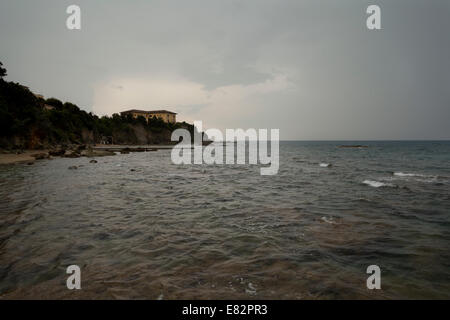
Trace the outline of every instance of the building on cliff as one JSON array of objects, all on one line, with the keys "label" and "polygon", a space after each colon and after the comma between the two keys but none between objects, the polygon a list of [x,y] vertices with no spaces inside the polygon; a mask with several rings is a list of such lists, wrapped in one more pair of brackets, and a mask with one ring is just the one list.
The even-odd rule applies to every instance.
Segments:
[{"label": "building on cliff", "polygon": [[130,114],[135,118],[141,116],[145,118],[148,121],[150,117],[152,117],[159,118],[168,123],[176,123],[176,113],[169,111],[165,110],[147,111],[133,109],[121,112],[121,115],[126,115]]}]

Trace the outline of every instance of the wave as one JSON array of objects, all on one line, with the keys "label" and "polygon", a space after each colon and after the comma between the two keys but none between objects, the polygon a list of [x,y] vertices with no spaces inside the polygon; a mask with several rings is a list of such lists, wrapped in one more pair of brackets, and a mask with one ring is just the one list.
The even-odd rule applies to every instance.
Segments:
[{"label": "wave", "polygon": [[320,163],[319,166],[322,167],[330,167],[333,165],[326,163]]},{"label": "wave", "polygon": [[328,218],[324,216],[320,218],[322,219],[321,220],[327,223],[331,224],[335,224],[335,222],[334,222],[332,217]]},{"label": "wave", "polygon": [[405,177],[419,177],[426,178],[437,177],[435,176],[427,175],[415,173],[408,173],[398,172],[394,172],[393,174],[394,176]]},{"label": "wave", "polygon": [[398,187],[395,185],[390,183],[386,183],[378,181],[372,180],[365,180],[364,179],[363,184],[369,185],[369,186],[377,188],[382,187]]},{"label": "wave", "polygon": [[414,180],[419,182],[432,183],[437,182],[437,180],[446,180],[447,178],[442,176],[430,175],[418,173],[409,173],[399,172],[395,172],[394,171],[393,176],[398,177],[398,178],[407,180],[410,178]]}]

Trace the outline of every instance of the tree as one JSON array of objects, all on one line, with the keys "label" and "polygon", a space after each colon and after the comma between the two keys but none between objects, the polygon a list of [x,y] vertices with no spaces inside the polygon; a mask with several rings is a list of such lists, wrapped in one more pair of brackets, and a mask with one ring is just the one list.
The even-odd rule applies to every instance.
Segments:
[{"label": "tree", "polygon": [[59,100],[55,98],[49,98],[46,100],[46,104],[47,104],[54,107],[58,110],[62,110],[63,108],[63,103]]},{"label": "tree", "polygon": [[3,66],[2,62],[0,62],[0,63],[0,79],[1,79],[6,76],[7,76],[7,70],[1,66]]}]

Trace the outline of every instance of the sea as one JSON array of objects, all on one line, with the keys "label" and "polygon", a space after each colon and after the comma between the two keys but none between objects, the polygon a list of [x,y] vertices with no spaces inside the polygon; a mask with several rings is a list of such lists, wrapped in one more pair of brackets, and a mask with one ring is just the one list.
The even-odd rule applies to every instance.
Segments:
[{"label": "sea", "polygon": [[[279,149],[279,170],[277,175],[265,176],[260,174],[261,165],[176,165],[171,162],[171,150],[132,153],[100,158],[94,164],[87,158],[41,160],[32,165],[21,164],[0,166],[0,299],[307,299],[450,299],[450,141],[281,141]],[[81,290],[69,290],[67,267],[77,265],[81,273]],[[370,265],[379,267],[380,290],[367,287],[371,278]],[[364,145],[368,148],[340,148],[352,144]]]}]

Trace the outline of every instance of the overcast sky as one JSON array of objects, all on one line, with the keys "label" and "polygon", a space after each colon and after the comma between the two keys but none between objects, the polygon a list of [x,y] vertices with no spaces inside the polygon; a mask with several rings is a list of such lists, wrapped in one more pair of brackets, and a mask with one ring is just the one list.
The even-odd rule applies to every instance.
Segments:
[{"label": "overcast sky", "polygon": [[[102,115],[134,108],[149,110],[166,109],[178,112],[178,120],[202,120],[205,128],[279,128],[281,138],[286,140],[341,139],[450,139],[450,0],[347,1],[303,0],[284,1],[246,0],[180,0],[176,1],[126,0],[38,0],[0,0],[0,59],[8,71],[7,80],[21,82],[37,93],[75,103],[83,109]],[[80,5],[82,13],[82,30],[72,32],[66,28],[66,8],[71,4]],[[371,31],[366,28],[366,7],[374,3],[381,7],[381,30]]]}]

